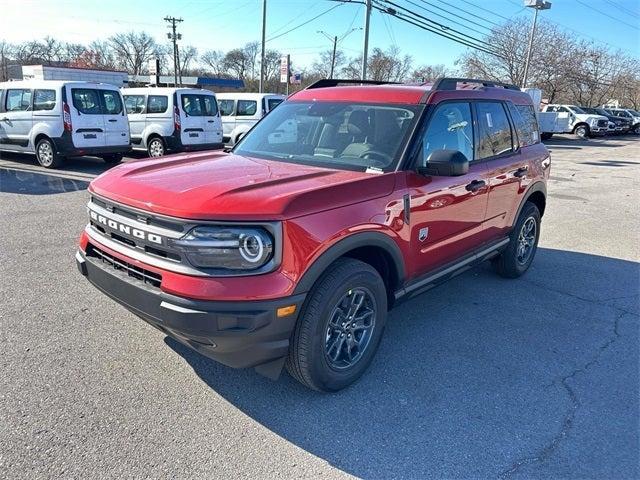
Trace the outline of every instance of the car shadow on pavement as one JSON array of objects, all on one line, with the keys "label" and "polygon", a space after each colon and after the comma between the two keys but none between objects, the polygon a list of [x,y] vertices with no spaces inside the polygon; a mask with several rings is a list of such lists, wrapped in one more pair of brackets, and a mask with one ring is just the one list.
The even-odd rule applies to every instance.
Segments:
[{"label": "car shadow on pavement", "polygon": [[58,168],[51,170],[47,170],[39,165],[34,155],[5,152],[0,152],[0,160],[11,162],[11,164],[4,163],[3,166],[9,168],[15,167],[17,169],[36,169],[53,174],[56,172],[71,174],[97,176],[112,167],[114,165],[105,163],[102,159],[95,157],[73,157],[65,159],[64,163]]},{"label": "car shadow on pavement", "polygon": [[[275,383],[249,370],[233,370],[204,357],[168,337],[164,341],[189,364],[197,375],[212,389],[244,413],[284,439],[354,476],[373,478],[408,478],[441,477],[477,478],[496,477],[512,469],[525,474],[549,467],[546,476],[599,477],[632,477],[636,471],[638,411],[631,406],[638,404],[637,342],[640,263],[572,252],[540,248],[530,271],[519,280],[506,280],[495,275],[488,263],[393,309],[378,353],[366,375],[353,386],[333,395],[311,392],[285,374]],[[559,456],[560,471],[546,459]],[[611,362],[603,372],[599,366]]]},{"label": "car shadow on pavement", "polygon": [[9,193],[27,195],[46,195],[70,192],[82,190],[86,190],[89,185],[88,181],[67,178],[48,174],[44,172],[37,172],[0,168],[0,193]]}]

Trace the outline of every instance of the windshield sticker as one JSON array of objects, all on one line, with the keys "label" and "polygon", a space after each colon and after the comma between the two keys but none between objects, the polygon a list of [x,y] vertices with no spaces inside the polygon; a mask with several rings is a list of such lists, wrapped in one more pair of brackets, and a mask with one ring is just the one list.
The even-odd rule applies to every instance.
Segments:
[{"label": "windshield sticker", "polygon": [[380,174],[384,173],[382,169],[375,167],[367,167],[367,170],[366,168],[365,173],[371,173]]},{"label": "windshield sticker", "polygon": [[489,128],[493,128],[493,125],[491,113],[486,112],[487,123]]}]

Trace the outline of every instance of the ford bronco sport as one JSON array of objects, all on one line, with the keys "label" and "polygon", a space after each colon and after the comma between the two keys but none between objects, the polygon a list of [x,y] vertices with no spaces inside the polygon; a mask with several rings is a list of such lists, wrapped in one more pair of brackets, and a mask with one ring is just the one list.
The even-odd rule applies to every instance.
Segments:
[{"label": "ford bronco sport", "polygon": [[373,82],[323,80],[295,94],[264,118],[229,152],[202,152],[123,164],[98,177],[90,184],[89,222],[81,237],[76,258],[79,270],[96,287],[163,332],[203,354],[231,367],[253,367],[266,376],[277,378],[283,366],[302,384],[320,391],[337,391],[358,379],[372,361],[383,333],[388,310],[396,303],[431,288],[477,263],[490,259],[503,277],[520,277],[529,267],[536,252],[550,169],[550,154],[540,141],[532,100],[515,86],[479,80],[443,78],[430,85],[377,84]]}]

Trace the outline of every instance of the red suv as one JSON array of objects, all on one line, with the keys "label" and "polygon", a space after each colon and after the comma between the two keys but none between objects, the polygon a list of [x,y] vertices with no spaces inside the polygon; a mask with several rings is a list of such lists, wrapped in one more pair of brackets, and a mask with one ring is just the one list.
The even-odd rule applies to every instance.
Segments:
[{"label": "red suv", "polygon": [[158,329],[203,354],[231,367],[254,367],[263,374],[276,379],[284,365],[293,376],[308,387],[323,391],[337,391],[358,379],[371,362],[379,344],[390,307],[440,283],[475,264],[491,259],[500,275],[516,278],[528,270],[536,251],[545,204],[551,157],[541,141],[531,98],[514,86],[479,80],[443,78],[430,85],[378,84],[374,82],[323,80],[295,94],[267,115],[229,152],[204,152],[126,163],[96,178],[90,185],[89,222],[81,237],[76,259],[80,270],[95,286]]}]

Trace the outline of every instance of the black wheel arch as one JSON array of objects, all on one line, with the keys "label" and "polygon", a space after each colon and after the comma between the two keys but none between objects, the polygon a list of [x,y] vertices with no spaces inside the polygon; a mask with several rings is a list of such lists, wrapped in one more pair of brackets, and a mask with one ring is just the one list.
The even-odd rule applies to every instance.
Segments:
[{"label": "black wheel arch", "polygon": [[542,181],[538,181],[532,184],[524,195],[524,197],[519,206],[513,221],[514,225],[515,225],[525,204],[530,201],[535,204],[540,212],[540,216],[543,217],[546,206],[547,191],[545,182]]},{"label": "black wheel arch", "polygon": [[389,307],[393,300],[395,291],[403,282],[406,274],[404,260],[400,248],[394,239],[388,233],[370,232],[355,233],[337,242],[320,255],[303,274],[296,287],[294,294],[308,292],[331,264],[341,257],[355,258],[371,265],[379,272],[387,288]]}]

